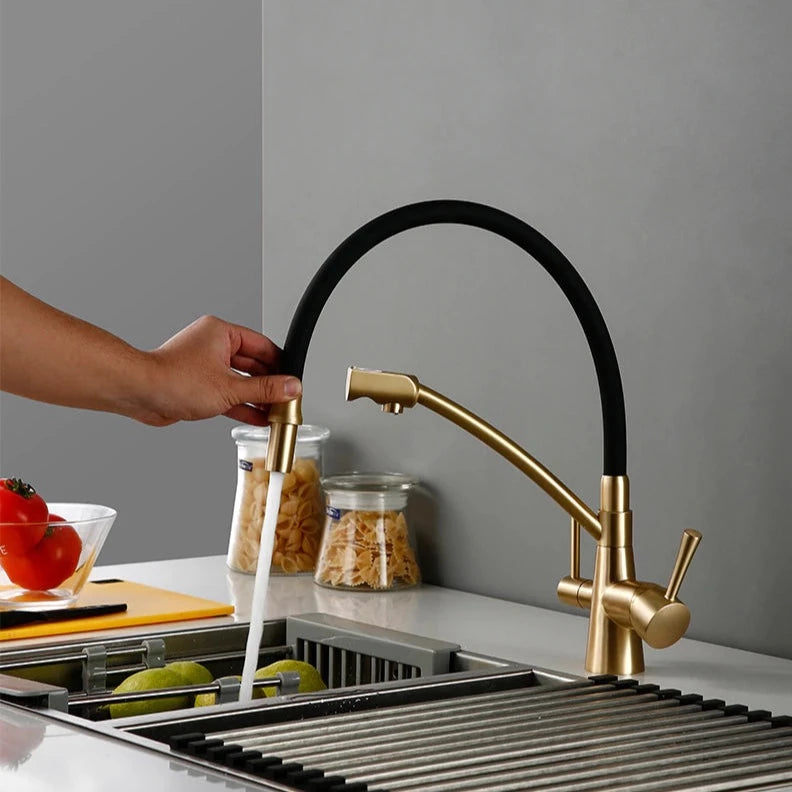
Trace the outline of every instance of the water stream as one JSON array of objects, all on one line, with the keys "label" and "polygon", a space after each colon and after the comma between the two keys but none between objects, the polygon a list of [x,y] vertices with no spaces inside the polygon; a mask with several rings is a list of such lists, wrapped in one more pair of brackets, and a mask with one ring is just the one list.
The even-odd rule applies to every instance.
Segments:
[{"label": "water stream", "polygon": [[252,701],[252,691],[253,679],[257,666],[260,644],[262,638],[266,599],[275,534],[279,510],[284,474],[279,472],[272,472],[270,475],[260,542],[251,608],[250,624],[246,647],[239,702],[248,702]]}]

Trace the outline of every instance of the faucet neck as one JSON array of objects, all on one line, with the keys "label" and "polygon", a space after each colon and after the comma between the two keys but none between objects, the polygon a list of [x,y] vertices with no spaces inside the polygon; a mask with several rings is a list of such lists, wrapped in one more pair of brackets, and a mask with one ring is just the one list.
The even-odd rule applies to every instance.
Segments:
[{"label": "faucet neck", "polygon": [[629,480],[626,475],[619,476],[605,475],[601,478],[600,487],[600,501],[601,509],[605,511],[620,512],[627,512],[630,508],[630,493]]},{"label": "faucet neck", "polygon": [[622,476],[626,474],[626,424],[623,391],[618,363],[610,336],[600,311],[590,291],[574,267],[552,243],[529,225],[507,213],[482,204],[455,200],[434,200],[407,205],[388,212],[368,222],[344,240],[326,260],[309,284],[292,319],[286,339],[282,361],[282,372],[302,378],[308,349],[313,332],[324,305],[341,279],[357,261],[378,244],[406,230],[428,225],[446,223],[467,225],[492,232],[512,242],[530,255],[550,274],[569,300],[581,324],[592,354],[599,385],[603,418],[604,476]]}]

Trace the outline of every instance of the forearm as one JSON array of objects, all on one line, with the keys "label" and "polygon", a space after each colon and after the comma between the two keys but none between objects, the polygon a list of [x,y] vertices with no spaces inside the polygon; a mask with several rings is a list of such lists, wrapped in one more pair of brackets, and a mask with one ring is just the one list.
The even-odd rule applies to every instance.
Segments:
[{"label": "forearm", "polygon": [[266,425],[270,405],[298,397],[302,385],[297,378],[276,374],[280,350],[269,338],[248,328],[210,316],[201,317],[150,352],[140,351],[104,330],[55,309],[0,277],[0,389],[43,402],[121,414],[151,425],[163,426],[182,420],[198,420],[221,415],[256,425]]},{"label": "forearm", "polygon": [[5,391],[41,401],[68,406],[116,413],[138,418],[145,408],[143,403],[154,365],[149,354],[138,350],[104,330],[60,311],[35,298],[0,276],[0,387]]}]

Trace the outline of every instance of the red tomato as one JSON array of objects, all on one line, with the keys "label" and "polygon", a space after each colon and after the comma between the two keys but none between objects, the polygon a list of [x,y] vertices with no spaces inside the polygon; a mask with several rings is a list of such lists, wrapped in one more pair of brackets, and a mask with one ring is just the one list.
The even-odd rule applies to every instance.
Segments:
[{"label": "red tomato", "polygon": [[[82,542],[74,527],[67,525],[50,525],[37,545],[24,556],[0,556],[0,563],[11,581],[25,589],[37,591],[43,591],[56,588],[73,574],[77,567],[82,548]],[[48,518],[50,522],[64,522],[63,518],[51,513]]]},{"label": "red tomato", "polygon": [[18,555],[26,553],[41,540],[47,528],[46,524],[48,511],[46,503],[32,486],[18,478],[0,479],[0,558],[11,555]]}]

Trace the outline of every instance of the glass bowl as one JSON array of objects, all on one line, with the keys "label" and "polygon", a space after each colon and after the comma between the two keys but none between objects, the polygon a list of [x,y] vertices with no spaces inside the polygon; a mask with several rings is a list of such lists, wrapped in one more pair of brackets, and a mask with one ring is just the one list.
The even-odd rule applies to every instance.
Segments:
[{"label": "glass bowl", "polygon": [[[0,609],[40,610],[69,607],[75,603],[81,590],[89,576],[117,514],[114,509],[99,505],[75,503],[47,503],[50,514],[60,517],[62,521],[49,521],[41,539],[24,555],[0,555]],[[23,528],[41,533],[42,524],[26,524]],[[0,534],[4,534],[6,530],[19,529],[19,525],[2,524]]]}]

